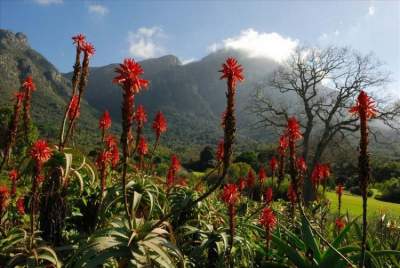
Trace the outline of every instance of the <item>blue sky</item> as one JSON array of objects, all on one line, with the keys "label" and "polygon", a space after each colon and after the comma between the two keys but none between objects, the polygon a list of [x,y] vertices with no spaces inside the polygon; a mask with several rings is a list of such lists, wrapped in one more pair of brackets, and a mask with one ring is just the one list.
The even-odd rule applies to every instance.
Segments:
[{"label": "blue sky", "polygon": [[264,53],[267,46],[270,56],[279,60],[284,58],[294,46],[301,44],[322,46],[334,44],[350,46],[364,53],[373,52],[382,60],[393,73],[394,82],[391,86],[391,91],[400,94],[400,1],[226,1],[132,1],[124,0],[104,1],[54,0],[0,0],[0,28],[23,32],[27,34],[32,47],[44,55],[62,72],[71,71],[74,51],[70,37],[77,33],[84,33],[95,46],[97,52],[92,61],[94,66],[120,62],[124,57],[131,56],[138,59],[160,56],[166,54],[174,54],[185,62],[202,58],[214,49],[228,46],[246,48],[249,52],[257,54]]}]

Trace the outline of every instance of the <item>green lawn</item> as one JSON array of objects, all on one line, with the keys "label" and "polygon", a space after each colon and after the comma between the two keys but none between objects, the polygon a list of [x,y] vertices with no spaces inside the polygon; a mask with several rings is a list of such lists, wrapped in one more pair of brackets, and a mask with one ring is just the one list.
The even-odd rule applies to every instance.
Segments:
[{"label": "green lawn", "polygon": [[[379,215],[382,210],[387,216],[394,217],[400,217],[400,204],[385,202],[377,200],[371,197],[372,198],[368,198],[368,216]],[[342,197],[342,213],[346,213],[348,209],[349,214],[353,216],[353,217],[358,216],[362,214],[362,200],[360,196],[352,195],[349,193],[345,192]],[[331,203],[331,212],[337,212],[338,206],[338,202],[336,193],[332,192],[327,192],[326,195],[330,199]]]}]

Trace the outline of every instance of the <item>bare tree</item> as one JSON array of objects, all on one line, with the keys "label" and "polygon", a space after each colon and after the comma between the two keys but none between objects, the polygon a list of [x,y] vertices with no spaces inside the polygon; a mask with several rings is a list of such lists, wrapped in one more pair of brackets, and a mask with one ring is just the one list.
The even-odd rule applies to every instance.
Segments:
[{"label": "bare tree", "polygon": [[[302,155],[309,165],[310,172],[321,159],[327,148],[339,134],[342,138],[358,130],[359,126],[356,118],[350,116],[348,110],[354,103],[356,97],[361,89],[374,89],[381,88],[389,82],[389,73],[383,70],[383,65],[371,54],[363,55],[353,50],[346,48],[330,47],[322,49],[306,47],[301,47],[296,50],[287,61],[271,74],[268,80],[257,88],[256,93],[252,96],[251,111],[257,115],[259,125],[278,128],[284,127],[289,116],[294,115],[300,120],[304,135],[302,150]],[[376,119],[380,119],[383,123],[392,128],[397,128],[395,121],[400,114],[400,105],[379,100],[378,105],[381,112]],[[284,96],[284,102],[278,100]]]}]

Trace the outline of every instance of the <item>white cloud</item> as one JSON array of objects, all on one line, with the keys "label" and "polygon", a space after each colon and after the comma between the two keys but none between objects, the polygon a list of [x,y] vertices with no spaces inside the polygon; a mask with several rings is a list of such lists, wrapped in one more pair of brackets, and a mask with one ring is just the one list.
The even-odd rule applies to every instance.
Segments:
[{"label": "white cloud", "polygon": [[159,27],[151,27],[149,28],[145,27],[141,27],[135,32],[129,32],[128,34],[129,48],[129,52],[132,56],[137,57],[144,59],[159,56],[165,52],[165,50],[159,43],[165,36],[162,29]]},{"label": "white cloud", "polygon": [[369,16],[373,16],[375,13],[375,8],[372,4],[371,6],[369,6],[368,10],[368,14]]},{"label": "white cloud", "polygon": [[197,60],[194,58],[191,58],[187,59],[182,59],[181,61],[183,66],[184,65],[188,64],[195,61]]},{"label": "white cloud", "polygon": [[63,0],[34,0],[35,3],[42,5],[60,4],[64,3],[63,2]]},{"label": "white cloud", "polygon": [[299,41],[288,37],[284,37],[277,33],[273,32],[272,33],[258,32],[251,28],[244,30],[237,36],[232,37],[224,40],[220,43],[215,43],[208,47],[208,51],[215,51],[222,48],[229,49],[234,49],[241,50],[247,53],[251,57],[263,57],[272,59],[278,62],[281,62],[290,56],[290,55],[298,45]]},{"label": "white cloud", "polygon": [[96,4],[92,4],[88,6],[89,13],[96,14],[102,16],[106,15],[109,11],[108,8],[102,5]]}]

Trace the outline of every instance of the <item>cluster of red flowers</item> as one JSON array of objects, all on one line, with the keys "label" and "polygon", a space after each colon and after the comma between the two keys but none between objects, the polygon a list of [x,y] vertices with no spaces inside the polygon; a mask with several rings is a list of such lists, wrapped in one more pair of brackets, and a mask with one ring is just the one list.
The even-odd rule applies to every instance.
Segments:
[{"label": "cluster of red flowers", "polygon": [[167,122],[162,112],[160,111],[156,114],[152,127],[154,131],[155,131],[157,140],[158,140],[161,134],[167,131]]},{"label": "cluster of red flowers", "polygon": [[285,133],[289,140],[294,142],[302,138],[302,134],[300,129],[300,125],[298,121],[295,117],[292,117],[287,120],[287,126],[286,133]]},{"label": "cluster of red flowers", "polygon": [[111,165],[114,169],[117,165],[119,161],[119,154],[118,145],[117,141],[115,137],[111,135],[108,135],[104,140],[104,147],[105,147],[98,156],[96,162],[96,164],[99,170],[100,174],[101,188],[103,193],[105,191],[107,172],[108,166]]},{"label": "cluster of red flowers", "polygon": [[276,227],[277,221],[276,217],[272,210],[268,207],[265,207],[262,211],[260,216],[260,220],[259,221],[262,226],[270,231]]},{"label": "cluster of red flowers", "polygon": [[271,170],[272,176],[274,176],[276,169],[278,165],[278,162],[274,156],[270,159],[269,164]]},{"label": "cluster of red flowers", "polygon": [[278,151],[279,155],[284,156],[289,145],[289,143],[288,139],[286,135],[281,135],[279,141]]},{"label": "cluster of red flowers", "polygon": [[244,79],[242,66],[238,64],[237,60],[233,58],[228,58],[224,64],[223,63],[222,68],[219,72],[223,73],[220,79],[227,79],[229,84],[230,82],[232,86],[228,86],[228,88],[233,89],[235,88],[237,81],[243,81]]},{"label": "cluster of red flowers", "polygon": [[72,37],[73,41],[77,48],[77,50],[82,51],[89,56],[90,56],[94,55],[95,51],[94,47],[91,43],[87,42],[85,36],[81,34],[79,34],[77,35]]},{"label": "cluster of red flowers", "polygon": [[50,147],[48,145],[47,141],[40,139],[39,138],[32,146],[30,152],[31,158],[35,161],[38,166],[40,166],[46,162],[50,159],[52,155],[52,151]]},{"label": "cluster of red flowers", "polygon": [[336,228],[337,228],[339,232],[345,227],[346,223],[342,218],[337,218],[335,221]]},{"label": "cluster of red flowers", "polygon": [[239,195],[238,186],[235,184],[228,184],[226,185],[225,185],[222,192],[221,199],[228,205],[235,205],[236,203],[239,199]]},{"label": "cluster of red flowers", "polygon": [[256,178],[255,177],[255,176],[252,169],[251,168],[248,172],[247,176],[247,180],[246,183],[247,187],[251,188],[254,187]]},{"label": "cluster of red flowers", "polygon": [[176,155],[172,155],[171,157],[171,161],[170,166],[167,173],[166,182],[168,188],[172,187],[175,183],[176,181],[176,176],[179,171],[181,167],[181,165],[179,160]]},{"label": "cluster of red flowers", "polygon": [[5,212],[9,204],[10,200],[10,193],[7,187],[2,185],[0,185],[0,215],[4,212]]},{"label": "cluster of red flowers", "polygon": [[304,174],[307,170],[307,165],[303,157],[301,157],[296,159],[296,167],[299,173]]},{"label": "cluster of red flowers", "polygon": [[111,160],[111,164],[114,169],[117,165],[119,161],[119,156],[118,143],[116,138],[112,135],[108,135],[105,139],[106,150],[110,153]]},{"label": "cluster of red flowers", "polygon": [[376,105],[375,101],[369,96],[367,94],[365,91],[361,90],[361,91],[357,99],[357,101],[356,105],[351,108],[350,112],[354,114],[357,114],[361,117],[359,118],[364,117],[367,119],[371,118],[376,116],[377,112]]},{"label": "cluster of red flowers", "polygon": [[25,213],[25,201],[24,197],[19,197],[16,202],[16,205],[17,211],[20,215],[24,215]]},{"label": "cluster of red flowers", "polygon": [[224,155],[224,141],[222,140],[220,140],[217,147],[216,154],[216,158],[218,162],[222,162]]},{"label": "cluster of red flowers", "polygon": [[145,110],[143,105],[138,105],[134,118],[138,126],[139,127],[143,127],[144,123],[148,122],[147,121],[147,114]]},{"label": "cluster of red flowers", "polygon": [[266,172],[264,168],[264,167],[261,166],[259,169],[258,176],[259,181],[261,185],[263,184],[267,177]]},{"label": "cluster of red flowers", "polygon": [[140,76],[144,74],[142,67],[133,59],[128,58],[124,59],[123,63],[119,65],[120,66],[114,70],[118,75],[114,77],[113,82],[122,85],[124,91],[131,93],[128,95],[132,95],[139,93],[143,88],[147,88],[149,84],[149,81],[141,78]]},{"label": "cluster of red flowers", "polygon": [[313,185],[315,189],[317,189],[319,185],[325,181],[330,175],[330,168],[329,164],[321,164],[317,163],[314,168],[311,175],[311,180]]},{"label": "cluster of red flowers", "polygon": [[[24,104],[23,102],[24,110],[23,116],[24,122],[24,130],[26,139],[27,139],[29,130],[31,117],[30,112],[31,105],[32,91],[33,93],[36,89],[36,85],[33,81],[32,76],[28,76],[24,81],[22,84],[22,88],[24,93]],[[16,97],[21,99],[21,96]]]},{"label": "cluster of red flowers", "polygon": [[80,116],[79,101],[79,96],[77,95],[73,95],[70,101],[68,111],[68,117],[71,122],[74,118],[78,118]]},{"label": "cluster of red flowers", "polygon": [[140,137],[140,139],[138,145],[138,154],[141,156],[143,156],[147,154],[148,152],[148,144],[145,138],[144,137]]},{"label": "cluster of red flowers", "polygon": [[107,130],[111,127],[112,123],[112,121],[109,112],[106,110],[101,117],[99,121],[99,128],[103,131]]},{"label": "cluster of red flowers", "polygon": [[272,187],[268,187],[264,194],[264,198],[266,205],[269,205],[273,200],[273,192]]}]

